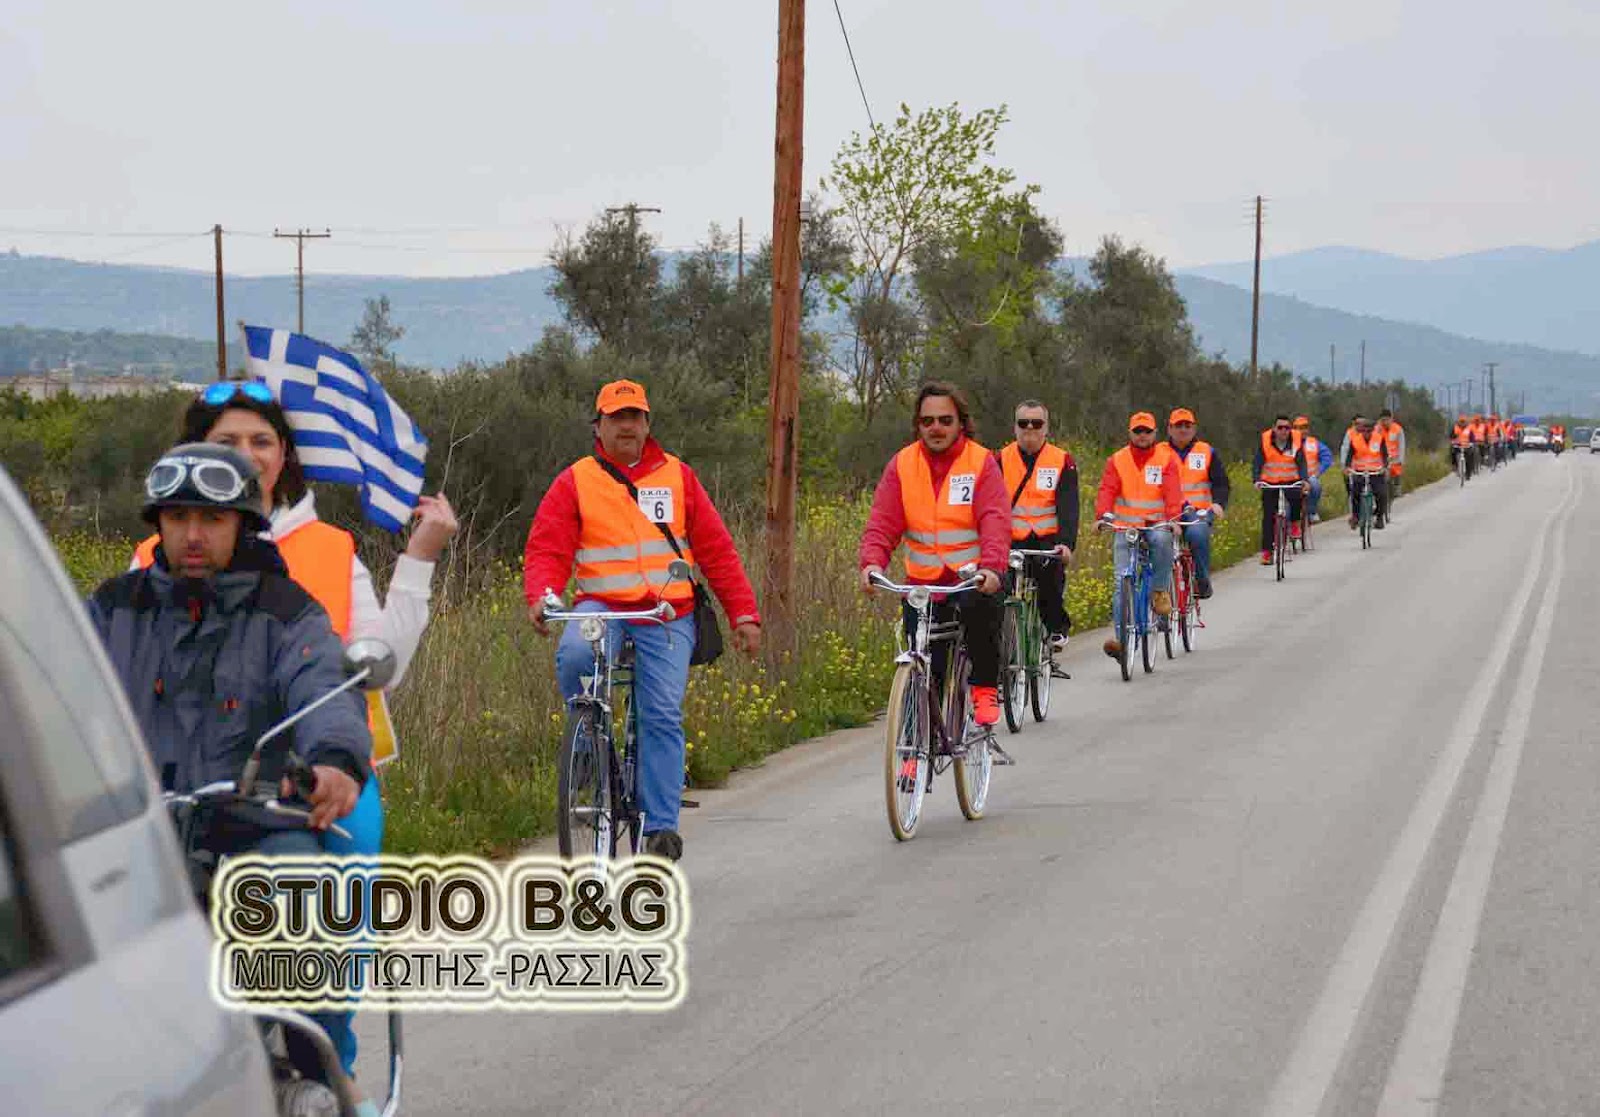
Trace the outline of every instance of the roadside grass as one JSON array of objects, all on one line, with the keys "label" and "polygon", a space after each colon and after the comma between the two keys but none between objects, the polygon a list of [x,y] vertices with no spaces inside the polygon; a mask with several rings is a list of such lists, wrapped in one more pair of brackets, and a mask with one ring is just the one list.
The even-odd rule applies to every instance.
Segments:
[{"label": "roadside grass", "polygon": [[[562,726],[562,707],[554,682],[554,640],[538,638],[527,621],[519,568],[505,563],[471,579],[471,588],[439,579],[430,630],[393,700],[401,757],[382,771],[387,814],[387,847],[396,852],[504,854],[552,830],[555,821],[555,764]],[[796,555],[797,652],[773,671],[730,650],[716,665],[692,671],[685,704],[689,783],[696,787],[721,785],[730,774],[798,741],[871,720],[881,711],[898,647],[898,603],[891,597],[861,594],[856,579],[856,551],[870,499],[810,500],[803,510]],[[1110,537],[1090,532],[1101,457],[1085,453],[1081,544],[1068,581],[1068,606],[1078,632],[1106,624],[1110,615]],[[1230,468],[1235,504],[1213,535],[1213,566],[1219,569],[1255,555],[1259,536],[1259,505],[1244,463]],[[131,542],[78,534],[57,538],[56,547],[73,578],[86,591],[127,566]],[[1411,491],[1450,472],[1444,454],[1414,455],[1406,478]],[[761,584],[760,537],[755,524],[732,526],[754,584]],[[1346,496],[1335,472],[1321,502],[1325,519],[1346,514]]]}]

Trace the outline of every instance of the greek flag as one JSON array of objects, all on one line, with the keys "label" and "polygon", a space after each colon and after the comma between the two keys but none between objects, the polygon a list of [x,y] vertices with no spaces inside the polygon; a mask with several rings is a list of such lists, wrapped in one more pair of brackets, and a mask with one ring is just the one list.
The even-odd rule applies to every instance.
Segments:
[{"label": "greek flag", "polygon": [[357,485],[367,521],[398,533],[410,519],[422,487],[427,444],[423,434],[352,355],[309,337],[286,330],[244,325],[243,329],[250,370],[271,388],[294,431],[296,451],[308,480]]}]

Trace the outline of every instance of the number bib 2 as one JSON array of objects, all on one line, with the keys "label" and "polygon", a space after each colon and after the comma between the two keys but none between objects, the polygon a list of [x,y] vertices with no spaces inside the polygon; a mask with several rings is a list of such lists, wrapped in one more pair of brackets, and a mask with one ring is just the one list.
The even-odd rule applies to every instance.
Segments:
[{"label": "number bib 2", "polygon": [[674,518],[673,490],[669,487],[651,487],[638,489],[638,502],[641,511],[651,523],[671,523]]},{"label": "number bib 2", "polygon": [[963,473],[961,474],[951,474],[949,478],[949,494],[948,503],[953,506],[972,506],[977,474],[973,473]]}]

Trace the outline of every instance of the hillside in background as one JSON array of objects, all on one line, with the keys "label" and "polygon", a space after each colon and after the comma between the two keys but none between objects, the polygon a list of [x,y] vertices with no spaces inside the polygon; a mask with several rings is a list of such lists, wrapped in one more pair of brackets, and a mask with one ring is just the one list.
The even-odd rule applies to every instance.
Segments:
[{"label": "hillside in background", "polygon": [[[1357,248],[1329,247],[1265,259],[1262,268],[1262,292],[1290,295],[1315,305],[1397,321],[1416,322],[1464,336],[1600,355],[1600,319],[1594,312],[1595,291],[1600,291],[1600,240],[1561,250],[1527,247],[1510,247],[1433,260],[1414,260]],[[1184,272],[1249,289],[1253,266],[1249,261],[1196,267]]]},{"label": "hillside in background", "polygon": [[[96,372],[149,364],[204,376],[215,366],[211,342],[215,321],[211,277],[206,273],[0,254],[0,323],[26,324],[27,332],[0,331],[0,372],[27,371],[39,360],[55,365],[77,359]],[[1484,361],[1500,362],[1499,377],[1508,390],[1527,391],[1530,409],[1594,411],[1600,386],[1600,357],[1504,342],[1480,341],[1438,328],[1398,321],[1396,311],[1380,316],[1349,313],[1292,297],[1263,295],[1260,362],[1278,362],[1308,377],[1329,377],[1329,344],[1335,345],[1337,380],[1358,378],[1360,345],[1366,341],[1369,379],[1397,378],[1424,386],[1476,376]],[[545,327],[560,320],[560,310],[547,292],[555,273],[548,267],[493,276],[447,279],[311,275],[307,282],[307,331],[338,345],[348,339],[368,298],[389,295],[394,320],[408,331],[396,348],[405,363],[451,369],[464,360],[496,361],[534,345]],[[1174,276],[1203,349],[1242,364],[1249,356],[1250,295],[1247,289],[1187,272]],[[293,277],[232,278],[226,282],[227,318],[277,326],[293,325],[295,308]],[[1082,275],[1082,261],[1067,262]]]},{"label": "hillside in background", "polygon": [[[191,381],[210,379],[216,371],[214,342],[166,335],[121,333],[106,329],[89,332],[0,326],[0,375],[37,374],[69,368],[86,372],[153,376]],[[230,365],[242,364],[241,346],[236,342],[230,345]]]}]

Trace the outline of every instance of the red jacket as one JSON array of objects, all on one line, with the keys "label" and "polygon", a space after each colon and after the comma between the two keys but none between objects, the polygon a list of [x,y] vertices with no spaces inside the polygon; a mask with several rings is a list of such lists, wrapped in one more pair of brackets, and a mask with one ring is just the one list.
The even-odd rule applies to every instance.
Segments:
[{"label": "red jacket", "polygon": [[[733,626],[760,621],[756,597],[724,522],[692,469],[686,463],[682,467],[684,479],[688,541],[696,562]],[[529,605],[538,600],[547,587],[560,594],[569,581],[577,553],[581,526],[576,483],[570,466],[557,477],[541,500],[529,533],[524,556],[524,588]],[[660,466],[666,454],[653,438],[647,440],[641,462],[631,468],[606,456],[597,441],[594,449],[632,481]]]},{"label": "red jacket", "polygon": [[[1121,478],[1109,457],[1105,465],[1095,504],[1095,516],[1097,520],[1113,509],[1116,499],[1121,494]],[[1176,520],[1181,512],[1184,500],[1179,472],[1175,467],[1164,470],[1161,488],[1166,520]],[[1163,448],[1164,444],[1158,441],[1151,448],[1142,450],[1129,444],[1135,466],[1142,468],[1153,454]]]},{"label": "red jacket", "polygon": [[[1007,568],[1011,543],[1011,517],[1010,494],[1006,491],[1002,471],[991,454],[985,458],[972,501],[980,538],[980,567],[1002,575]],[[878,484],[859,550],[859,567],[873,565],[886,568],[905,531],[906,524],[897,465],[897,456],[890,459]],[[935,455],[920,447],[929,462],[936,495],[955,460],[966,446],[966,439],[963,435],[941,454]],[[940,584],[954,584],[958,579],[948,571]]]}]

